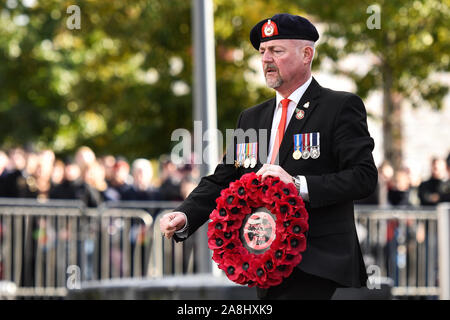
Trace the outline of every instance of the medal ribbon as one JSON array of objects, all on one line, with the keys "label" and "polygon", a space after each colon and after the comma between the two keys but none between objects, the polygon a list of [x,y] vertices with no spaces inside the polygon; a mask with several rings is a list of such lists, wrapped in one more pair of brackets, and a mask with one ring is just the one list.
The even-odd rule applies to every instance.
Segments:
[{"label": "medal ribbon", "polygon": [[303,134],[302,137],[302,142],[303,150],[307,150],[306,146],[306,142],[307,134]]},{"label": "medal ribbon", "polygon": [[242,163],[243,161],[244,153],[243,155],[244,144],[239,144],[239,152],[238,150],[239,160],[238,158],[239,163]]},{"label": "medal ribbon", "polygon": [[251,158],[255,157],[255,153],[256,143],[251,143],[250,146],[250,158]]},{"label": "medal ribbon", "polygon": [[316,132],[317,133],[312,133],[312,146],[315,147],[319,144],[317,144],[318,142],[318,133]]},{"label": "medal ribbon", "polygon": [[298,134],[294,135],[294,150],[298,150],[302,151],[302,134]]}]

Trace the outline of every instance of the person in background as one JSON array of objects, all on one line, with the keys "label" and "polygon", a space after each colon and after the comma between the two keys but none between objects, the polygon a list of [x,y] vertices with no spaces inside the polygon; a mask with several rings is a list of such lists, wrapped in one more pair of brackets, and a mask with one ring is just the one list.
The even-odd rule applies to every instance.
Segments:
[{"label": "person in background", "polygon": [[6,190],[7,186],[5,182],[6,174],[7,176],[6,170],[9,160],[8,156],[7,155],[4,151],[0,150],[0,197],[4,197],[6,193]]},{"label": "person in background", "polygon": [[126,197],[126,194],[130,192],[131,186],[129,182],[131,180],[130,173],[130,167],[128,162],[123,158],[117,158],[116,162],[114,166],[114,174],[109,187],[106,191],[105,197],[110,201],[119,201]]},{"label": "person in background", "polygon": [[38,153],[37,158],[37,164],[33,176],[35,180],[35,188],[34,192],[29,195],[31,197],[44,200],[49,198],[49,194],[51,187],[51,178],[55,159],[55,155],[53,151],[48,149],[42,151]]},{"label": "person in background", "polygon": [[50,199],[65,199],[70,200],[81,199],[82,182],[81,179],[81,171],[79,167],[72,159],[68,158],[66,161],[64,168],[63,181],[59,184],[55,184],[50,191]]},{"label": "person in background", "polygon": [[21,198],[26,197],[28,194],[27,176],[28,176],[26,168],[27,166],[27,155],[24,149],[20,148],[13,148],[8,151],[9,162],[6,169],[4,174],[4,178],[3,182],[7,187],[4,191],[4,197],[8,197]]},{"label": "person in background", "polygon": [[81,171],[81,176],[84,176],[85,172],[90,164],[91,164],[96,161],[96,157],[95,154],[92,149],[86,146],[81,146],[81,147],[77,149],[75,156],[75,161],[76,163],[79,167]]},{"label": "person in background", "polygon": [[183,199],[186,199],[189,195],[195,188],[198,184],[199,181],[192,176],[191,175],[187,175],[182,179],[180,188]]},{"label": "person in background", "polygon": [[439,190],[445,178],[446,172],[446,164],[444,160],[435,157],[431,161],[431,177],[427,180],[423,182],[419,185],[418,192],[418,196],[420,200],[420,204],[423,206],[432,206],[437,205],[440,201],[440,194]]},{"label": "person in background", "polygon": [[163,155],[160,160],[161,166],[161,181],[162,181],[160,186],[161,200],[168,201],[179,201],[183,200],[181,192],[181,186],[182,174],[175,164],[172,161],[169,156]]},{"label": "person in background", "polygon": [[388,195],[389,185],[393,178],[394,172],[393,168],[389,162],[387,161],[383,161],[378,170],[379,174],[378,178],[379,204],[381,206],[386,206],[388,203]]},{"label": "person in background", "polygon": [[100,163],[104,167],[105,171],[105,179],[108,184],[108,186],[111,186],[111,184],[114,178],[114,167],[116,162],[116,158],[112,155],[105,155],[99,159]]},{"label": "person in background", "polygon": [[51,176],[51,180],[52,188],[57,185],[61,184],[64,180],[64,175],[65,165],[63,161],[59,159],[56,159],[54,165],[53,170]]},{"label": "person in background", "polygon": [[149,201],[156,200],[160,199],[158,190],[153,187],[152,183],[153,173],[153,169],[149,160],[141,158],[135,160],[132,164],[132,168],[133,184],[131,188],[124,194],[122,200],[126,200]]},{"label": "person in background", "polygon": [[99,162],[95,161],[90,163],[85,169],[83,177],[83,182],[82,193],[81,198],[85,204],[89,207],[97,207],[103,203],[107,198],[106,192],[108,188],[105,178],[105,170]]},{"label": "person in background", "polygon": [[447,179],[442,183],[439,191],[440,197],[439,202],[449,202],[450,204],[450,152],[446,159]]},{"label": "person in background", "polygon": [[406,168],[402,168],[395,173],[388,191],[388,200],[391,205],[398,206],[411,206],[410,197],[410,193],[411,183],[409,175],[409,170]]}]

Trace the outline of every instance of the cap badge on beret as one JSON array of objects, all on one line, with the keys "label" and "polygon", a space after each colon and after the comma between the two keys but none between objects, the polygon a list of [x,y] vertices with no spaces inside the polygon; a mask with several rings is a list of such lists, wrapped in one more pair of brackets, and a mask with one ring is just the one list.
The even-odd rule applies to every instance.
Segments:
[{"label": "cap badge on beret", "polygon": [[277,26],[270,18],[262,27],[262,36],[263,38],[268,37],[275,36],[273,35],[278,35],[278,30]]}]

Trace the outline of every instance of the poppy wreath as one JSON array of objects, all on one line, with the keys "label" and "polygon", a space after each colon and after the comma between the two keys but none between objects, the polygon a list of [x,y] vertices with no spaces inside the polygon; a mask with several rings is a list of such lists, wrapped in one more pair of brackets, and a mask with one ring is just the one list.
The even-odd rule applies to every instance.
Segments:
[{"label": "poppy wreath", "polygon": [[[229,279],[238,284],[266,288],[280,284],[284,278],[288,277],[292,272],[294,267],[300,263],[302,258],[301,254],[306,248],[306,238],[305,233],[308,229],[308,214],[305,208],[303,200],[299,195],[293,183],[286,184],[276,177],[267,177],[261,182],[261,176],[252,172],[229,184],[228,188],[222,190],[220,196],[216,200],[217,207],[211,212],[208,227],[208,244],[213,253],[212,258],[225,273]],[[257,208],[266,208],[276,220],[271,223],[276,228],[269,240],[264,243],[271,245],[263,251],[253,252],[243,242],[243,234],[249,231],[245,227]],[[257,215],[253,222],[262,220]]]}]

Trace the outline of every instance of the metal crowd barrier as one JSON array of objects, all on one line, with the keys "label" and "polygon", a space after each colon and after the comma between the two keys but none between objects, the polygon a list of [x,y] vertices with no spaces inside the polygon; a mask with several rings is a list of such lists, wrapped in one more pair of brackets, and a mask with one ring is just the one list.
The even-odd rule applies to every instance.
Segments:
[{"label": "metal crowd barrier", "polygon": [[118,210],[127,209],[139,209],[148,211],[155,219],[152,227],[151,234],[152,241],[150,251],[148,258],[148,266],[146,276],[152,278],[159,278],[168,275],[172,275],[191,274],[196,273],[198,268],[193,262],[200,259],[194,257],[196,246],[194,236],[181,243],[177,243],[173,240],[169,240],[162,236],[159,227],[161,217],[166,213],[171,211],[180,204],[179,202],[171,201],[121,201],[119,202],[112,202],[106,203],[106,207]]},{"label": "metal crowd barrier", "polygon": [[[161,236],[158,228],[154,228],[153,217],[164,206],[173,208],[175,203],[155,203],[151,202],[131,203],[113,203],[97,208],[86,208],[81,202],[52,200],[45,202],[27,199],[0,199],[0,284],[5,284],[1,288],[10,295],[13,287],[15,297],[64,297],[69,289],[79,288],[82,281],[123,278],[139,278],[162,275],[161,269],[163,256],[160,248]],[[166,252],[172,249],[165,244]],[[0,297],[7,295],[0,292]],[[166,274],[172,271],[166,269]]]},{"label": "metal crowd barrier", "polygon": [[450,203],[442,203],[437,206],[438,224],[438,241],[439,263],[439,267],[440,299],[445,300],[450,300]]},{"label": "metal crowd barrier", "polygon": [[375,271],[382,277],[387,277],[393,280],[392,295],[397,298],[418,297],[439,297],[438,240],[438,218],[436,208],[430,208],[392,207],[384,208],[368,206],[356,206],[355,212],[358,234],[368,270]]},{"label": "metal crowd barrier", "polygon": [[[99,208],[87,208],[77,201],[50,201],[42,203],[35,200],[17,199],[0,199],[0,297],[64,297],[69,289],[78,288],[82,282],[94,280],[129,278],[161,278],[167,275],[177,275],[199,273],[202,269],[201,264],[211,259],[203,255],[208,244],[193,237],[180,244],[163,238],[159,230],[159,217],[177,206],[178,202],[125,202],[107,203]],[[431,296],[449,299],[450,291],[450,218],[450,205],[443,205],[438,216],[436,208],[385,208],[366,206],[356,206],[355,211],[358,234],[368,271],[377,276],[393,279],[392,295],[397,298]]]}]

